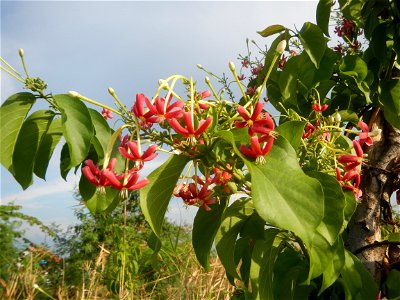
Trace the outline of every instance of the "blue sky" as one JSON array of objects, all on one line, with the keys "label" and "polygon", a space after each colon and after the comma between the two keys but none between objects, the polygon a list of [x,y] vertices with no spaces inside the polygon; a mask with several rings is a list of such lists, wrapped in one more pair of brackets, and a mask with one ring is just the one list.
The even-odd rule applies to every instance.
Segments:
[{"label": "blue sky", "polygon": [[[148,1],[144,2],[130,1],[117,2],[105,1],[1,1],[1,56],[22,72],[18,55],[18,48],[24,48],[29,73],[33,77],[39,76],[47,82],[50,91],[56,94],[74,90],[88,97],[112,105],[112,100],[107,91],[107,87],[113,87],[122,101],[130,108],[136,93],[144,93],[151,96],[156,89],[158,80],[178,73],[188,77],[192,76],[200,83],[204,81],[205,73],[197,69],[196,64],[201,64],[216,74],[229,73],[228,62],[236,60],[239,53],[246,54],[246,37],[262,46],[270,41],[259,36],[256,32],[272,24],[281,24],[291,28],[300,28],[305,21],[315,22],[315,12],[317,1],[262,1],[253,2],[225,1],[221,2],[209,1],[196,2],[184,1]],[[1,196],[2,204],[12,201],[23,206],[23,212],[35,216],[46,224],[54,222],[64,227],[75,222],[72,209],[79,203],[73,198],[73,190],[77,180],[77,176],[69,176],[67,183],[59,178],[57,150],[49,168],[46,182],[36,178],[33,185],[25,191],[19,187],[5,169],[1,166]],[[186,208],[178,201],[173,200],[167,216],[177,222],[192,222],[196,208]],[[2,72],[1,77],[1,102],[14,93],[21,91],[22,85]],[[30,237],[37,240],[41,238],[36,229],[32,228],[27,231]],[[148,173],[163,161],[161,156],[148,167]]]}]

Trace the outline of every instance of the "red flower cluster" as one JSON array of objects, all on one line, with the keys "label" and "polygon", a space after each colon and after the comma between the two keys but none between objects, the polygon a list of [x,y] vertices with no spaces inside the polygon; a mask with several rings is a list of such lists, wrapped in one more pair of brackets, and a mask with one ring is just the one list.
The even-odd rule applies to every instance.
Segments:
[{"label": "red flower cluster", "polygon": [[265,161],[264,157],[266,156],[271,149],[274,141],[274,123],[272,119],[268,113],[262,113],[263,108],[264,104],[262,102],[258,102],[254,107],[251,115],[244,107],[240,106],[238,108],[238,113],[243,119],[243,121],[236,121],[235,124],[236,128],[241,128],[248,127],[248,132],[250,139],[251,146],[241,145],[240,150],[243,154],[249,157],[256,159],[256,163],[263,164]]},{"label": "red flower cluster", "polygon": [[362,163],[363,155],[363,151],[360,145],[359,141],[353,140],[353,145],[356,155],[345,154],[338,157],[337,161],[343,165],[343,169],[344,173],[342,177],[342,170],[336,167],[336,176],[337,180],[341,183],[342,188],[351,190],[357,198],[361,197],[362,193],[359,189],[360,181],[360,174],[358,166]]},{"label": "red flower cluster", "polygon": [[103,109],[101,113],[103,117],[105,120],[110,119],[114,118],[113,117],[111,110],[104,108]]},{"label": "red flower cluster", "polygon": [[100,168],[98,164],[96,166],[92,160],[86,160],[85,165],[82,169],[82,173],[88,180],[90,182],[97,187],[100,192],[104,192],[104,187],[111,186],[116,189],[122,191],[122,196],[127,197],[127,191],[139,189],[143,187],[149,182],[147,178],[138,181],[139,177],[139,172],[143,167],[144,163],[153,159],[158,155],[155,152],[157,148],[157,145],[152,145],[141,154],[137,141],[128,141],[129,137],[126,136],[121,139],[121,144],[119,148],[121,155],[127,159],[135,162],[135,166],[130,169],[125,170],[123,173],[117,173],[114,169],[117,162],[117,158],[112,158],[106,167]]},{"label": "red flower cluster", "polygon": [[[203,207],[207,211],[212,210],[208,205],[216,202],[217,201],[216,197],[212,197],[214,192],[213,185],[222,186],[225,192],[229,194],[231,193],[231,191],[227,184],[232,177],[232,174],[226,171],[222,171],[218,168],[214,168],[214,177],[212,178],[208,173],[204,179],[203,179],[198,176],[192,176],[193,182],[189,183],[181,183],[176,186],[174,192],[174,196],[179,197],[188,205],[195,205]],[[231,166],[227,165],[228,169]]]}]

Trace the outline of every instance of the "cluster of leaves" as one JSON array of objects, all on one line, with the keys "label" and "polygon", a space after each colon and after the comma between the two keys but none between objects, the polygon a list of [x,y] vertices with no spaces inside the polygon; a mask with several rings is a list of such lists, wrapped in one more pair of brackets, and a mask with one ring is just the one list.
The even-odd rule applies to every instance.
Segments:
[{"label": "cluster of leaves", "polygon": [[[352,51],[335,51],[328,46],[329,22],[333,3],[329,0],[320,0],[317,11],[317,24],[306,22],[299,31],[292,31],[280,25],[272,25],[259,33],[266,37],[278,34],[261,63],[257,61],[246,87],[243,74],[238,75],[232,62],[229,67],[243,95],[237,100],[228,93],[231,101],[226,100],[223,90],[216,92],[208,77],[206,82],[212,92],[197,92],[193,80],[176,75],[162,81],[151,100],[140,94],[131,110],[126,109],[111,88],[110,93],[116,101],[116,110],[74,92],[67,95],[45,95],[42,88],[31,88],[36,94],[22,93],[11,96],[1,107],[1,130],[6,133],[1,153],[1,162],[25,189],[32,183],[33,174],[44,179],[49,159],[62,135],[66,141],[61,154],[61,174],[65,179],[70,169],[82,167],[80,192],[87,206],[93,213],[110,212],[122,201],[128,198],[129,190],[143,187],[140,191],[140,203],[143,214],[157,237],[161,236],[165,213],[172,195],[180,196],[186,204],[199,206],[193,227],[192,243],[199,261],[207,270],[213,243],[232,283],[240,279],[245,293],[256,299],[339,297],[362,299],[373,299],[380,289],[355,255],[346,249],[346,229],[355,210],[363,156],[361,145],[370,140],[373,132],[361,119],[373,124],[378,111],[382,109],[385,119],[394,127],[400,129],[400,82],[397,75],[399,71],[399,8],[395,1],[339,1],[339,7],[344,19],[336,31],[353,46]],[[155,157],[153,144],[142,155],[141,146],[145,141],[149,141],[172,155],[141,184],[135,185],[144,161]],[[280,112],[279,120],[273,121],[259,99],[265,87],[269,102]],[[52,109],[36,111],[26,117],[37,97],[48,100]],[[124,125],[113,131],[102,117],[110,118],[113,112],[118,114]],[[369,45],[365,51],[353,47],[362,28]],[[391,282],[399,276],[395,269],[385,287],[387,295],[397,296]],[[173,88],[180,79],[188,94],[181,98]],[[102,114],[87,107],[82,100],[104,108]],[[242,70],[254,64],[246,57],[242,57]],[[116,142],[122,132],[127,132],[126,138]],[[290,55],[279,59],[285,49]],[[26,84],[34,82],[27,74]],[[163,90],[167,91],[164,99],[159,95]]]}]

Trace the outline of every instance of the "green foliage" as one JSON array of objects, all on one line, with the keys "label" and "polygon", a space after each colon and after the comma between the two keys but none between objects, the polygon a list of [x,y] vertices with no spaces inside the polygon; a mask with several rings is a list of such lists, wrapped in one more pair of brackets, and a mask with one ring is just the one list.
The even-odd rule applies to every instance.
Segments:
[{"label": "green foliage", "polygon": [[184,168],[188,162],[188,158],[184,156],[173,155],[165,162],[148,176],[150,183],[140,191],[140,202],[141,208],[146,219],[149,223],[152,229],[157,236],[160,234],[168,204],[176,184]]},{"label": "green foliage", "polygon": [[[82,162],[89,160],[96,166],[90,169],[91,175],[80,180],[80,192],[92,215],[80,215],[86,226],[78,227],[70,249],[70,261],[92,260],[99,253],[94,241],[112,250],[103,278],[113,293],[124,288],[135,289],[133,279],[142,274],[149,274],[146,280],[155,280],[154,265],[163,254],[173,261],[172,251],[178,251],[181,239],[179,230],[174,240],[165,241],[162,230],[170,225],[163,220],[172,195],[180,196],[187,204],[200,206],[194,222],[192,242],[197,259],[205,269],[210,269],[210,255],[214,241],[218,255],[232,284],[241,280],[242,298],[269,299],[373,299],[379,290],[392,297],[398,297],[398,289],[394,283],[400,276],[393,270],[379,288],[358,258],[348,251],[346,230],[357,207],[356,197],[361,197],[359,186],[365,161],[360,149],[355,146],[380,133],[368,131],[365,127],[375,122],[380,109],[386,122],[399,129],[400,111],[399,56],[400,52],[399,7],[396,1],[362,0],[339,1],[338,25],[334,30],[343,40],[332,50],[328,43],[330,17],[333,13],[332,0],[320,0],[317,9],[317,24],[307,22],[296,33],[280,25],[271,25],[258,33],[264,37],[278,35],[256,65],[250,61],[250,53],[242,60],[244,70],[250,63],[252,76],[247,86],[240,81],[234,65],[229,66],[243,94],[236,102],[225,77],[220,80],[232,101],[227,102],[222,91],[216,92],[209,82],[213,97],[208,103],[195,88],[195,82],[181,76],[173,76],[164,81],[153,99],[146,103],[146,113],[129,111],[120,102],[116,110],[75,93],[51,96],[43,93],[44,82],[27,77],[25,84],[36,94],[24,93],[11,96],[1,107],[1,130],[6,133],[1,153],[1,163],[9,170],[24,189],[32,184],[33,173],[43,179],[54,149],[63,135],[66,141],[61,153],[60,173],[64,179],[72,168],[83,168]],[[134,179],[151,153],[141,148],[147,139],[159,147],[167,146],[172,156],[148,176],[149,183],[140,189],[140,208],[153,233],[144,224],[136,208],[127,216],[137,232],[143,229],[153,252],[146,253],[140,242],[144,237],[123,227],[121,204],[126,205]],[[124,124],[114,132],[98,111],[88,108],[81,100],[100,106],[119,115]],[[168,95],[176,95],[173,88],[180,79],[188,95],[187,101],[169,103],[156,98],[164,87]],[[265,113],[261,96],[264,84],[271,104],[281,113],[278,122]],[[39,110],[26,117],[37,97],[49,102],[51,110]],[[393,234],[385,236],[387,243],[396,242],[399,234],[394,230]],[[119,162],[114,168],[104,164],[113,156]],[[150,129],[151,117],[158,119],[158,130]],[[117,135],[128,131],[127,139],[117,144]],[[358,39],[361,28],[368,43],[362,45]],[[143,110],[145,105],[138,100],[136,110]],[[166,116],[172,107],[178,117]],[[76,279],[78,268],[68,276]],[[289,51],[290,56],[281,56],[282,52]]]}]

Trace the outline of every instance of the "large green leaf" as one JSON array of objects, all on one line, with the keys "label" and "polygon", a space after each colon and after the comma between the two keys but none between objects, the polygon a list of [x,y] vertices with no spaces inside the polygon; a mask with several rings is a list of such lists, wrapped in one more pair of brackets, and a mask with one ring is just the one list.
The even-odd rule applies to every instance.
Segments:
[{"label": "large green leaf", "polygon": [[236,278],[240,278],[236,270],[237,265],[236,264],[234,255],[235,253],[235,246],[239,232],[249,217],[254,211],[253,203],[247,199],[240,199],[237,200],[225,210],[222,218],[222,222],[217,232],[215,239],[217,252],[222,264],[225,268],[227,274]]},{"label": "large green leaf", "polygon": [[48,129],[51,122],[55,115],[54,113],[48,110],[40,110],[33,113],[26,119],[21,128],[15,146],[13,157],[13,165],[14,177],[24,190],[32,184],[33,172],[34,164],[39,146],[43,136]]},{"label": "large green leaf", "polygon": [[297,82],[299,70],[299,63],[300,57],[296,56],[287,61],[280,76],[278,84],[281,92],[282,97],[282,101],[289,103],[296,107],[297,105]]},{"label": "large green leaf", "polygon": [[349,55],[344,57],[342,62],[339,67],[340,72],[345,75],[352,77],[359,83],[363,81],[367,76],[368,72],[368,67],[365,61],[357,55]]},{"label": "large green leaf", "polygon": [[95,135],[93,141],[97,153],[99,157],[104,157],[104,155],[107,149],[107,147],[111,137],[111,129],[108,124],[103,117],[99,112],[93,109],[89,108],[90,117],[94,127],[95,133]]},{"label": "large green leaf", "polygon": [[256,32],[259,34],[264,37],[267,37],[280,32],[284,31],[286,28],[285,26],[277,24],[273,25],[271,25],[264,29],[264,30]]},{"label": "large green leaf", "polygon": [[33,94],[25,92],[12,95],[3,103],[0,109],[0,124],[1,142],[0,144],[1,152],[0,156],[1,164],[12,173],[12,158],[16,141],[20,130],[26,116],[36,99]]},{"label": "large green leaf", "polygon": [[282,124],[278,127],[277,126],[276,131],[288,141],[294,149],[298,148],[301,142],[301,140],[305,125],[308,123],[304,121],[289,121]]},{"label": "large green leaf", "polygon": [[45,179],[46,172],[51,158],[54,150],[56,146],[60,140],[62,136],[62,127],[61,118],[56,118],[58,119],[53,119],[47,131],[42,138],[36,157],[34,165],[34,173],[40,178]]},{"label": "large green leaf", "polygon": [[384,105],[384,115],[387,121],[393,126],[400,129],[400,79],[391,79],[393,80],[384,81],[381,86],[381,90],[382,94],[381,100]]},{"label": "large green leaf", "polygon": [[342,229],[344,221],[344,211],[346,203],[344,194],[340,185],[336,178],[330,175],[321,172],[313,171],[306,174],[320,181],[322,187],[324,192],[324,215],[323,222],[319,225],[317,229],[319,233],[325,237],[328,241],[330,245],[334,245]]},{"label": "large green leaf", "polygon": [[345,253],[345,261],[344,266],[341,272],[342,278],[341,282],[345,288],[346,295],[346,299],[364,300],[365,299],[375,299],[378,292],[378,288],[371,275],[370,274],[356,256],[346,250]]},{"label": "large green leaf", "polygon": [[174,189],[179,178],[184,168],[189,160],[187,156],[173,155],[165,162],[148,176],[149,182],[145,187],[140,190],[140,205],[143,213],[147,221],[156,235],[159,236],[164,219],[165,214]]},{"label": "large green leaf", "polygon": [[211,211],[207,211],[201,208],[198,210],[193,223],[192,238],[192,242],[193,246],[197,259],[202,266],[207,270],[209,270],[209,261],[210,253],[214,240],[216,234],[221,224],[222,219],[222,215],[226,207],[227,203],[227,197],[223,197],[218,203],[210,205]]},{"label": "large green leaf", "polygon": [[71,168],[80,164],[86,157],[89,151],[92,139],[94,135],[94,130],[90,114],[87,107],[80,100],[65,94],[60,94],[53,97],[62,115],[63,134],[68,145],[70,156],[70,163],[68,167]]},{"label": "large green leaf", "polygon": [[400,279],[400,271],[396,270],[397,269],[392,269],[389,273],[386,280],[385,284],[388,290],[388,298],[391,299],[400,299],[400,283],[399,285]]},{"label": "large green leaf", "polygon": [[104,192],[98,191],[96,191],[90,199],[86,201],[86,205],[90,212],[94,214],[103,212],[109,209],[109,207],[113,205],[113,203],[120,200],[119,191],[113,188],[109,187],[105,187],[105,188]]},{"label": "large green leaf", "polygon": [[327,41],[323,34],[322,30],[316,25],[309,22],[305,22],[303,26],[299,33],[299,38],[306,52],[317,69],[318,69],[322,58],[324,54],[327,47],[326,42]]},{"label": "large green leaf", "polygon": [[257,240],[254,245],[251,261],[250,276],[251,281],[252,285],[252,293],[253,299],[273,299],[273,291],[272,287],[273,283],[273,271],[274,263],[276,258],[279,253],[274,245],[274,241],[276,237],[280,230],[274,228],[270,228],[265,231],[264,238],[263,240]]},{"label": "large green leaf", "polygon": [[319,0],[317,7],[316,16],[317,25],[318,25],[325,35],[329,36],[329,28],[330,14],[333,3],[333,0]]}]

